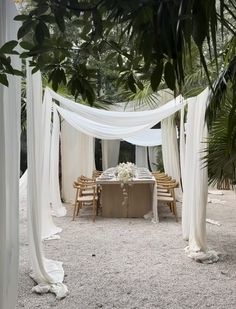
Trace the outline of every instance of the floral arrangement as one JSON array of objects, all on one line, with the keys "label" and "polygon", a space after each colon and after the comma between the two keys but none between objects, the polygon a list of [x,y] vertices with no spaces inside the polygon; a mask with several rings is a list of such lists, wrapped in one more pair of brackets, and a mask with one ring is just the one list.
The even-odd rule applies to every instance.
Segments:
[{"label": "floral arrangement", "polygon": [[135,166],[134,164],[130,162],[125,162],[127,163],[120,163],[117,167],[117,179],[123,184],[125,184],[132,180],[135,175]]},{"label": "floral arrangement", "polygon": [[[127,206],[128,200],[128,192],[126,186],[125,188],[125,184],[129,183],[133,178],[135,175],[135,166],[134,164],[130,162],[125,162],[127,163],[121,163],[117,166],[116,171],[116,175],[118,180],[121,181],[121,185],[123,196],[123,200],[122,204],[123,206]],[[128,207],[127,210],[128,212]]]}]

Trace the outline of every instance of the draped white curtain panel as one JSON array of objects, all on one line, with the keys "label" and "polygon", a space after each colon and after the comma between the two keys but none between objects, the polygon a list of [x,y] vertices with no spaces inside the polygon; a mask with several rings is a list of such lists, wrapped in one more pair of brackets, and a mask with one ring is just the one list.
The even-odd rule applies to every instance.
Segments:
[{"label": "draped white curtain panel", "polygon": [[186,132],[186,150],[185,155],[184,178],[184,191],[182,213],[182,221],[183,235],[184,239],[188,240],[192,251],[205,251],[206,249],[205,225],[207,196],[207,169],[204,165],[202,158],[204,154],[205,143],[207,136],[207,128],[204,121],[205,111],[207,105],[209,93],[208,89],[207,89],[188,104],[188,108]]},{"label": "draped white curtain panel", "polygon": [[120,140],[103,140],[101,141],[102,145],[102,169],[105,170],[111,167],[113,167],[117,165],[119,160],[120,144]]},{"label": "draped white curtain panel", "polygon": [[[50,146],[51,130],[50,126],[51,120],[51,103],[50,98],[45,93],[44,100],[44,104],[42,104],[42,96],[41,75],[38,73],[31,75],[31,69],[27,66],[27,144],[28,166],[28,182],[27,186],[28,190],[28,212],[27,210],[28,217],[30,258],[32,270],[31,276],[37,284],[32,290],[39,293],[44,293],[49,292],[55,293],[57,298],[62,298],[66,296],[68,291],[66,286],[63,283],[64,273],[61,262],[50,260],[45,258],[42,246],[42,238],[48,237],[62,230],[56,227],[52,220],[50,206],[50,191],[58,193],[57,187],[50,189],[49,165],[50,167]],[[54,127],[58,126],[54,117],[55,122]]]},{"label": "draped white curtain panel", "polygon": [[175,191],[176,197],[178,201],[182,201],[182,191],[180,177],[180,173],[179,152],[177,138],[176,127],[174,119],[174,115],[162,120],[161,124],[162,130],[161,129],[162,135],[162,155],[163,159],[164,169],[166,173],[174,178],[179,184],[179,188],[176,188]]},{"label": "draped white curtain panel", "polygon": [[189,257],[209,263],[216,262],[219,258],[216,252],[207,250],[206,237],[206,211],[208,187],[208,181],[207,168],[203,158],[206,153],[206,140],[208,136],[207,126],[205,122],[205,113],[209,100],[210,90],[207,88],[194,99],[189,100],[188,107],[186,134],[186,147],[185,151],[184,178],[182,214],[182,226],[184,239],[188,240],[189,244],[186,250]]},{"label": "draped white curtain panel", "polygon": [[[19,234],[18,230],[19,222],[19,183],[20,169],[19,165],[20,151],[20,118],[21,78],[14,76],[8,76],[9,86],[7,87],[0,85],[0,143],[1,147],[0,152],[0,199],[1,203],[0,210],[0,256],[0,308],[5,309],[14,309],[16,304],[17,295],[18,275],[19,253]],[[17,14],[16,8],[13,1],[5,0],[0,0],[0,47],[10,40],[17,40],[17,31],[20,24],[12,20]],[[18,56],[12,56],[11,59],[13,67],[21,71],[21,62]]]},{"label": "draped white curtain panel", "polygon": [[[73,181],[76,180],[79,175],[83,175],[91,178],[93,171],[95,167],[94,154],[94,138],[77,130],[68,123],[63,120],[61,124],[61,161],[62,183],[62,197],[65,202],[74,202],[75,195],[75,191],[73,187]],[[51,153],[52,159],[55,156]],[[54,180],[58,181],[58,177]],[[54,210],[54,206],[52,203],[52,207]]]}]

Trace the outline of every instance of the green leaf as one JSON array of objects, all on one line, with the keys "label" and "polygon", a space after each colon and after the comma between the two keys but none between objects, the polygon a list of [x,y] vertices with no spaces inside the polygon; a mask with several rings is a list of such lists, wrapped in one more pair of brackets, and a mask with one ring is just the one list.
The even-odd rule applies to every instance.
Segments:
[{"label": "green leaf", "polygon": [[27,41],[21,41],[20,44],[21,47],[26,50],[31,50],[29,49],[33,48],[33,44],[31,42]]},{"label": "green leaf", "polygon": [[8,87],[9,84],[7,78],[6,74],[0,74],[0,83],[3,84],[3,85]]},{"label": "green leaf", "polygon": [[176,89],[175,88],[175,74],[173,66],[170,62],[167,62],[165,65],[164,71],[164,75],[165,81],[168,87],[172,90]]},{"label": "green leaf", "polygon": [[17,35],[18,39],[20,39],[26,35],[32,28],[33,30],[34,25],[35,25],[34,21],[30,20],[26,20],[28,21],[25,21],[21,27],[19,29]]},{"label": "green leaf", "polygon": [[65,27],[64,12],[62,9],[57,9],[55,12],[55,20],[58,26],[60,31],[63,32],[65,31]]},{"label": "green leaf", "polygon": [[0,49],[0,53],[5,54],[12,54],[13,52],[16,53],[12,50],[17,46],[18,42],[14,40],[13,40],[11,41],[10,41],[4,44]]},{"label": "green leaf", "polygon": [[106,58],[106,62],[107,62],[113,59],[117,54],[117,52],[112,52],[109,54],[108,55]]},{"label": "green leaf", "polygon": [[49,15],[41,15],[40,18],[40,20],[44,21],[44,22],[52,24],[55,23],[55,18],[53,16]]},{"label": "green leaf", "polygon": [[94,28],[95,26],[95,34],[97,37],[101,37],[103,32],[103,26],[101,16],[98,10],[94,10],[92,13]]},{"label": "green leaf", "polygon": [[14,17],[14,20],[17,21],[24,21],[28,19],[30,17],[27,15],[25,15],[21,14],[23,15],[18,15]]},{"label": "green leaf", "polygon": [[95,95],[93,90],[92,88],[90,89],[86,89],[85,91],[86,97],[88,101],[89,104],[92,105],[94,101],[95,97]]},{"label": "green leaf", "polygon": [[40,68],[36,66],[36,68],[35,66],[32,70],[32,74],[37,73],[35,72],[39,71]]},{"label": "green leaf", "polygon": [[122,67],[123,65],[123,60],[121,55],[119,54],[117,58],[117,60],[119,67]]},{"label": "green leaf", "polygon": [[[35,31],[35,38],[36,40],[41,46],[44,41],[45,35],[46,34],[48,30],[48,34],[49,32],[47,27],[43,22],[39,22],[36,26]],[[46,32],[45,27],[47,30]]]},{"label": "green leaf", "polygon": [[65,73],[63,69],[59,69],[57,70],[58,78],[59,83],[64,83],[62,84],[66,85],[66,77]]},{"label": "green leaf", "polygon": [[144,86],[142,82],[138,79],[136,79],[136,83],[139,89],[142,90],[144,89]]},{"label": "green leaf", "polygon": [[157,91],[159,85],[161,81],[163,70],[163,62],[161,62],[163,61],[159,62],[157,66],[154,69],[151,76],[151,85],[152,89],[154,92]]},{"label": "green leaf", "polygon": [[209,21],[206,14],[206,6],[208,1],[202,0],[197,0],[199,1],[195,1],[193,8],[192,25],[193,28],[192,33],[193,38],[195,42],[198,47],[201,47],[207,35],[208,31],[208,25]]},{"label": "green leaf", "polygon": [[128,77],[128,78],[127,82],[129,87],[132,92],[136,93],[137,90],[135,84],[135,80],[133,74],[130,74]]},{"label": "green leaf", "polygon": [[50,34],[48,26],[44,23],[45,22],[40,21],[40,25],[43,32],[45,36],[45,37],[50,38]]},{"label": "green leaf", "polygon": [[30,56],[28,52],[24,52],[20,54],[20,58],[23,59],[25,59],[29,57]]},{"label": "green leaf", "polygon": [[20,77],[24,76],[22,71],[21,71],[14,69],[14,75],[17,76],[22,76]]},{"label": "green leaf", "polygon": [[52,83],[52,87],[55,92],[57,92],[59,84],[58,75],[57,74],[53,74]]},{"label": "green leaf", "polygon": [[49,8],[49,6],[47,4],[43,3],[41,4],[36,8],[38,9],[33,10],[33,11],[32,13],[38,16],[39,16],[47,12]]}]

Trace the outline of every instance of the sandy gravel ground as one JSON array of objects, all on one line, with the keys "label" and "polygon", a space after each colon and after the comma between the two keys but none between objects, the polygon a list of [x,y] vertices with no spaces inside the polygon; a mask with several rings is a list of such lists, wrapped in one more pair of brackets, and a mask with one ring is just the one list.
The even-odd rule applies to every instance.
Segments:
[{"label": "sandy gravel ground", "polygon": [[[207,224],[208,247],[222,253],[219,263],[209,265],[197,263],[187,257],[183,248],[188,244],[182,240],[181,229],[181,223],[176,223],[166,207],[160,207],[160,222],[157,226],[143,219],[107,219],[99,217],[93,224],[88,210],[84,210],[80,217],[75,222],[71,222],[71,213],[72,207],[68,205],[68,216],[55,219],[58,226],[62,227],[61,240],[45,241],[45,256],[64,262],[65,280],[70,292],[67,298],[57,302],[53,294],[36,295],[30,291],[34,284],[28,275],[29,271],[26,212],[23,208],[21,212],[20,231],[20,264],[18,308],[28,308],[89,309],[101,308],[106,309],[134,309],[171,308],[180,309],[189,308],[236,309],[236,195],[232,192],[224,191],[224,196],[209,196],[212,198],[227,201],[224,205],[219,203],[213,204],[208,204],[207,217],[220,222],[221,226]],[[179,204],[179,214],[182,212]]]}]

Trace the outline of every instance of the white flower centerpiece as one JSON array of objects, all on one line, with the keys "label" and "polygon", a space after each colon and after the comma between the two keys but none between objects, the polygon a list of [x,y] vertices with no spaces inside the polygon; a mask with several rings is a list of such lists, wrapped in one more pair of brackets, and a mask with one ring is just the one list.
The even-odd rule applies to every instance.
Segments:
[{"label": "white flower centerpiece", "polygon": [[117,166],[116,171],[117,181],[118,179],[121,183],[122,192],[124,197],[124,199],[122,203],[122,205],[127,205],[128,198],[128,194],[125,184],[127,184],[131,185],[131,183],[129,183],[135,176],[135,167],[134,163],[128,162],[124,163],[121,163]]},{"label": "white flower centerpiece", "polygon": [[130,162],[125,162],[127,163],[120,163],[117,167],[117,178],[123,185],[127,183],[133,179],[135,175],[135,166],[134,164]]}]

